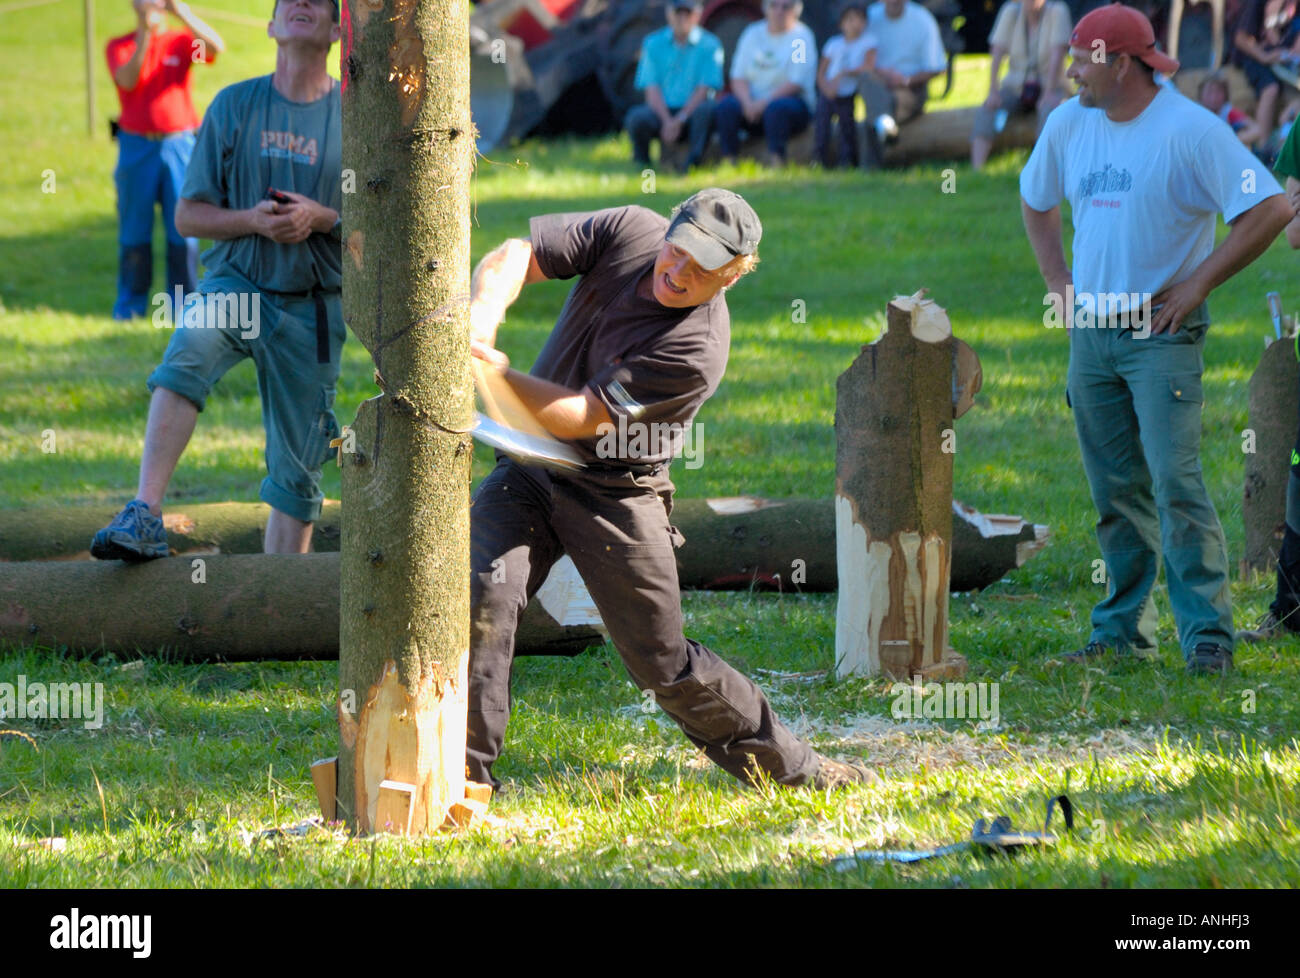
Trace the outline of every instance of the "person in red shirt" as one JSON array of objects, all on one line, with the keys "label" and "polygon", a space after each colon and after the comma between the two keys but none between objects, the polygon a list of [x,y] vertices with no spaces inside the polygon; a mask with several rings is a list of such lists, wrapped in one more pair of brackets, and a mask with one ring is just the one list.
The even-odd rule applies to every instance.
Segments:
[{"label": "person in red shirt", "polygon": [[[155,202],[162,206],[167,245],[167,295],[178,285],[187,293],[196,290],[198,241],[181,236],[174,225],[174,210],[195,141],[194,131],[200,123],[191,98],[189,69],[194,62],[211,63],[224,48],[223,40],[181,0],[132,0],[138,23],[134,31],[109,40],[105,53],[122,108],[118,131],[119,157],[115,173],[119,218],[119,277],[113,318],[124,319],[145,315],[153,273],[152,244]],[[168,29],[165,14],[170,12],[183,23],[183,29]]]}]

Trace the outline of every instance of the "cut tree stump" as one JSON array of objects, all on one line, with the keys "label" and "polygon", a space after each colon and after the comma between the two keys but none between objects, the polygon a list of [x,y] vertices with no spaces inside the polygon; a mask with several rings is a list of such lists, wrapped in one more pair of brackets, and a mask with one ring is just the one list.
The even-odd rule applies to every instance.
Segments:
[{"label": "cut tree stump", "polygon": [[889,302],[886,333],[869,345],[838,380],[835,426],[837,439],[835,515],[839,589],[836,630],[836,674],[884,675],[902,679],[918,676],[931,679],[965,674],[966,660],[949,647],[947,610],[953,530],[952,485],[955,402],[961,386],[957,348],[946,312],[919,293]]},{"label": "cut tree stump", "polygon": [[[672,518],[687,540],[676,552],[681,587],[717,590],[779,589],[820,592],[836,590],[835,517],[833,499],[769,499],[753,495],[704,499],[675,499]],[[986,588],[1017,568],[1047,543],[1048,527],[1025,522],[1018,516],[986,515],[955,501],[950,590],[959,592]],[[113,517],[112,506],[74,506],[0,511],[0,562],[90,559],[86,548],[93,533]],[[257,503],[208,503],[189,505],[179,504],[164,513],[171,547],[176,555],[204,556],[215,553],[260,554],[267,507]],[[314,538],[318,551],[338,550],[340,504],[327,500]]]},{"label": "cut tree stump", "polygon": [[1300,413],[1300,365],[1296,359],[1294,338],[1287,337],[1268,346],[1250,380],[1248,429],[1254,432],[1254,452],[1246,452],[1243,510],[1245,553],[1241,568],[1242,576],[1255,572],[1275,571],[1285,524],[1287,487],[1290,473],[1290,458],[1297,438],[1297,418]]},{"label": "cut tree stump", "polygon": [[[0,563],[0,641],[22,646],[66,647],[76,653],[110,652],[124,656],[169,654],[186,661],[251,661],[267,659],[331,660],[339,656],[339,554],[223,555],[163,559],[136,566],[100,561]],[[525,609],[516,638],[521,653],[572,655],[605,639],[591,626],[560,626],[535,600]]]}]

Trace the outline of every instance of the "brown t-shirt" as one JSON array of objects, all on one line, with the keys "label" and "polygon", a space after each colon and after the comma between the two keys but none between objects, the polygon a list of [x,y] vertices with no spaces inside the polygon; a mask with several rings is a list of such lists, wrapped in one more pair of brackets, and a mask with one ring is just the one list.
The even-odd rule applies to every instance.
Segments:
[{"label": "brown t-shirt", "polygon": [[548,278],[565,279],[581,276],[569,294],[555,326],[530,373],[576,391],[588,386],[607,407],[616,426],[626,426],[626,438],[595,437],[572,442],[587,462],[605,466],[668,462],[700,406],[716,389],[724,373],[729,350],[729,314],[722,292],[703,305],[682,309],[669,308],[637,295],[637,283],[655,264],[669,221],[644,207],[630,206],[586,213],[545,215],[531,219],[531,245],[539,267]]}]

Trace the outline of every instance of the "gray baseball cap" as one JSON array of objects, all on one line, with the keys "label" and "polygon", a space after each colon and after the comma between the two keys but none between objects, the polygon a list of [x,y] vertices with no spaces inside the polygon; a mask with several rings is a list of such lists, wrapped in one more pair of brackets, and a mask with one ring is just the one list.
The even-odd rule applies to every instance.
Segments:
[{"label": "gray baseball cap", "polygon": [[693,195],[679,206],[666,233],[666,241],[687,251],[703,269],[713,271],[725,265],[741,255],[751,255],[756,252],[762,233],[761,222],[753,209],[739,194],[720,188],[706,188]]}]

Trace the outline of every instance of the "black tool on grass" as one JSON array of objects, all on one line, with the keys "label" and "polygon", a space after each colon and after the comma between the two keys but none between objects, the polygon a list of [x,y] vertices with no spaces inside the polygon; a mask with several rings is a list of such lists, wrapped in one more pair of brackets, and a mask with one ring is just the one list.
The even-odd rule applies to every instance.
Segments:
[{"label": "black tool on grass", "polygon": [[1072,831],[1074,825],[1073,806],[1068,796],[1062,794],[1049,799],[1046,806],[1046,815],[1042,831],[1021,832],[1012,828],[1010,818],[1004,815],[997,816],[990,823],[982,818],[976,821],[968,840],[928,850],[860,850],[851,855],[834,860],[831,866],[838,871],[845,871],[863,863],[880,863],[889,862],[912,863],[970,849],[992,854],[1009,854],[1026,847],[1054,845],[1058,837],[1049,830],[1055,809],[1059,804],[1067,831]]}]

